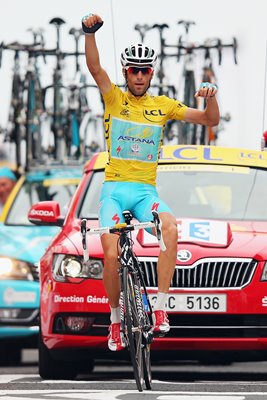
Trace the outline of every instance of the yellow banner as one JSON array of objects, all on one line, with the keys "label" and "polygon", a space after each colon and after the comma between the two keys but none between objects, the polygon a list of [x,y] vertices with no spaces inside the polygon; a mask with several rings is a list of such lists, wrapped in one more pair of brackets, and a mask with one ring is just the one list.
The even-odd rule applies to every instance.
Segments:
[{"label": "yellow banner", "polygon": [[[267,168],[267,152],[237,148],[228,148],[216,146],[179,145],[165,145],[161,148],[159,164],[190,164],[216,164],[240,166],[246,166]],[[108,161],[108,152],[103,152],[99,154],[93,169],[103,169]]]},{"label": "yellow banner", "polygon": [[160,157],[160,163],[194,163],[217,164],[225,164],[245,166],[251,166],[267,168],[267,152],[253,150],[234,148],[228,148],[213,146],[179,145],[181,146],[170,145],[162,146]]}]

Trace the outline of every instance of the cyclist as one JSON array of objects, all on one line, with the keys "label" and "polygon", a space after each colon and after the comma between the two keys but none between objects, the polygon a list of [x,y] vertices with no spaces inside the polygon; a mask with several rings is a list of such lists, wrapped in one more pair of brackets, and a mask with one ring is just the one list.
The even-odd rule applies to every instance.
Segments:
[{"label": "cyclist", "polygon": [[10,168],[6,167],[2,167],[1,169],[0,167],[0,215],[9,195],[14,187],[17,180],[17,176],[15,174]]},{"label": "cyclist", "polygon": [[[190,108],[178,101],[164,96],[151,97],[147,92],[152,79],[157,58],[154,50],[142,44],[132,45],[126,48],[121,55],[122,72],[126,82],[126,92],[123,91],[111,81],[107,73],[101,66],[94,33],[85,34],[85,50],[87,66],[103,97],[105,106],[104,122],[109,159],[105,169],[105,180],[102,188],[99,209],[100,226],[111,226],[117,223],[124,222],[122,210],[130,210],[135,218],[141,222],[151,220],[151,211],[155,209],[159,213],[162,224],[162,231],[167,250],[159,254],[157,270],[158,278],[158,290],[157,299],[153,309],[154,333],[161,335],[167,333],[170,329],[165,303],[176,263],[177,245],[177,226],[175,217],[169,207],[158,196],[155,185],[159,152],[162,142],[164,125],[170,119],[177,119],[192,123],[214,126],[219,123],[219,110],[215,95],[217,91],[216,86],[208,83],[203,83],[195,96],[206,97],[207,105],[204,111]],[[126,345],[120,330],[120,313],[119,302],[120,286],[118,273],[117,238],[116,234],[103,234],[101,238],[104,254],[105,263],[103,279],[111,310],[111,324],[109,329],[108,344],[109,349],[113,351],[122,350]],[[88,29],[103,21],[99,15],[89,14],[81,20]]]}]

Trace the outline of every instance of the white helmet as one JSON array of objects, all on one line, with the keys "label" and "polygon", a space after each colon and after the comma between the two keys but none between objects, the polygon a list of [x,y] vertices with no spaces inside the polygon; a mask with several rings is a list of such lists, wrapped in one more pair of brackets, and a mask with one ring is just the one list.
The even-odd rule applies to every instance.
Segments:
[{"label": "white helmet", "polygon": [[127,47],[121,54],[121,63],[123,67],[132,66],[136,66],[140,67],[142,66],[146,67],[148,66],[153,68],[156,64],[157,59],[157,55],[153,49],[142,44],[137,44]]}]

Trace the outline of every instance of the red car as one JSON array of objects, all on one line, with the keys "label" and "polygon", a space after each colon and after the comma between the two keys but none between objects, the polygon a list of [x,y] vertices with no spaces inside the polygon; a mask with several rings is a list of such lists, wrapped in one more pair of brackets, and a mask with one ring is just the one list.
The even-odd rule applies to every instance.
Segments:
[{"label": "red car", "polygon": [[[248,359],[254,357],[266,359],[267,339],[267,153],[261,151],[204,146],[163,146],[158,169],[158,193],[172,208],[177,218],[179,234],[177,246],[177,262],[167,304],[171,328],[166,337],[154,339],[152,346],[152,359],[181,359],[185,357],[204,362],[223,363],[237,358]],[[99,195],[104,177],[104,169],[107,158],[107,153],[99,153],[85,166],[83,178],[74,196],[65,220],[61,215],[57,202],[40,202],[32,207],[28,216],[31,222],[62,226],[61,230],[53,240],[41,260],[41,322],[39,352],[39,373],[44,378],[72,378],[83,369],[92,370],[94,359],[128,357],[128,351],[110,352],[107,347],[108,326],[110,322],[108,300],[102,283],[103,253],[99,237],[91,235],[89,244],[90,260],[83,266],[83,254],[80,230],[80,218],[90,218],[92,227],[97,225]],[[142,264],[146,283],[153,303],[157,290],[156,266],[159,249],[156,239],[148,233],[141,231],[134,237],[134,249]]]}]

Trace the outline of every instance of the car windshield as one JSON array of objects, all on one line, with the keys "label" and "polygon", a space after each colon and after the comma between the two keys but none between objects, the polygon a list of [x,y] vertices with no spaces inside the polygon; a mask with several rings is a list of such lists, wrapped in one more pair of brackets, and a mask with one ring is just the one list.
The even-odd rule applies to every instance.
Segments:
[{"label": "car windshield", "polygon": [[62,212],[67,207],[77,187],[78,179],[68,180],[54,179],[35,182],[33,181],[25,181],[18,193],[6,219],[6,224],[11,225],[32,225],[27,218],[28,211],[32,205],[40,201],[45,201],[52,200],[58,202]]},{"label": "car windshield", "polygon": [[[245,167],[222,165],[190,164],[159,165],[158,169],[157,187],[159,195],[171,208],[177,218],[205,218],[231,220],[255,220],[263,221],[267,220],[267,171],[262,169]],[[83,200],[81,208],[79,212],[79,217],[90,218],[97,218],[98,212],[99,197],[102,183],[104,179],[104,171],[96,171],[93,175]]]}]

